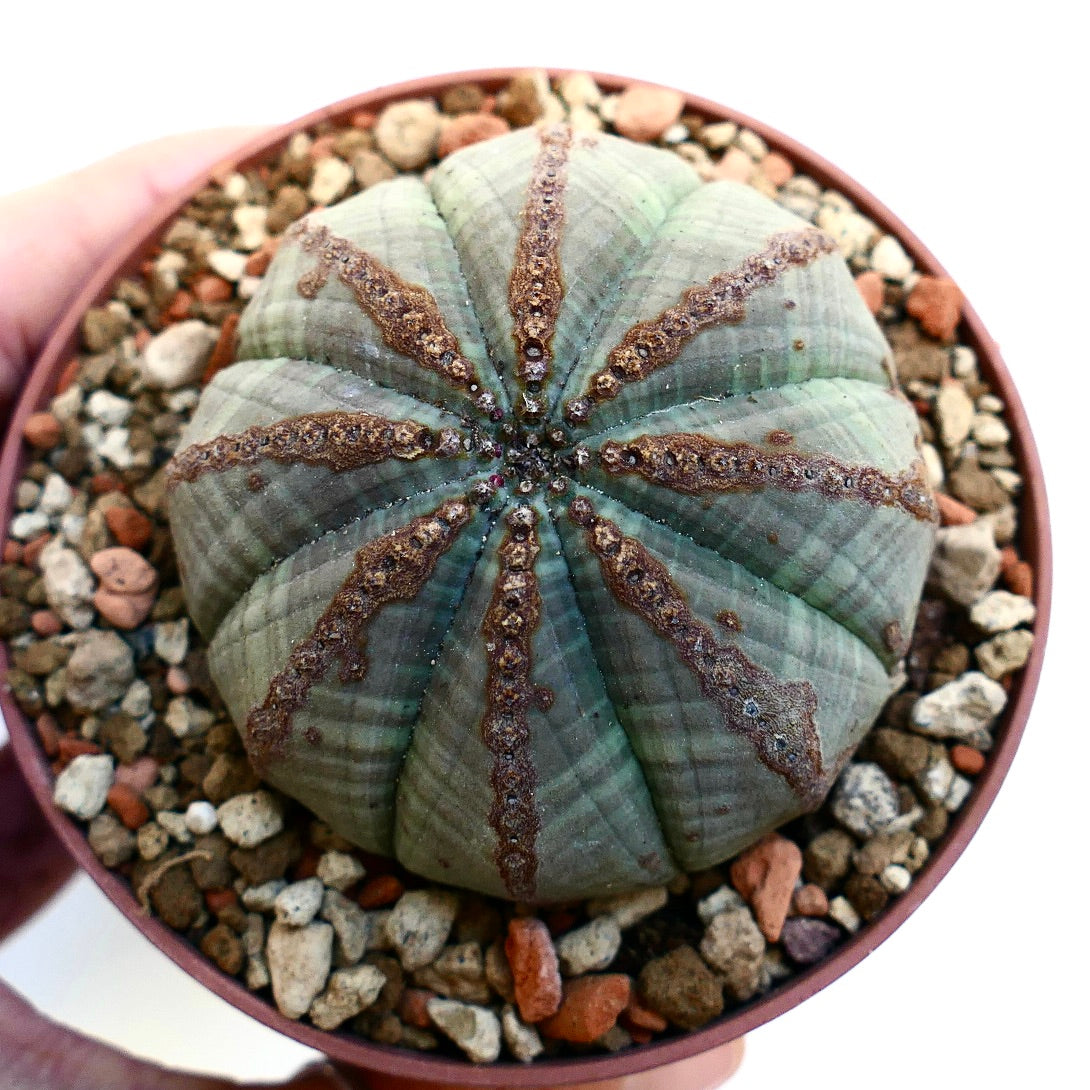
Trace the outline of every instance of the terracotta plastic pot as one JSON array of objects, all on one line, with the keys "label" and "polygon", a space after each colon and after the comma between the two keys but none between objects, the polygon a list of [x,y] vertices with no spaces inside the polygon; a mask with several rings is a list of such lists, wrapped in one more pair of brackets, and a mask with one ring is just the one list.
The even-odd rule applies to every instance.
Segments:
[{"label": "terracotta plastic pot", "polygon": [[[0,693],[0,701],[22,772],[61,841],[125,916],[155,945],[218,995],[269,1026],[331,1056],[339,1064],[383,1074],[382,1086],[585,1086],[608,1080],[627,1090],[648,1090],[655,1086],[694,1090],[717,1086],[737,1067],[739,1048],[731,1046],[747,1032],[795,1006],[853,967],[901,925],[953,865],[984,817],[1008,769],[1022,734],[1040,673],[1048,624],[1052,566],[1047,507],[1039,459],[1019,396],[994,344],[971,307],[966,305],[958,340],[976,351],[982,375],[1003,400],[1022,477],[1020,553],[1035,569],[1037,613],[1033,651],[1027,666],[1015,676],[1008,703],[995,733],[996,743],[970,797],[908,890],[839,947],[829,958],[705,1029],[617,1054],[519,1065],[501,1063],[483,1067],[326,1033],[283,1017],[271,1004],[247,991],[240,982],[223,974],[174,931],[142,913],[128,884],[103,866],[93,854],[80,827],[52,805],[52,775],[31,726],[8,693]],[[133,230],[59,321],[31,375],[11,421],[0,464],[0,521],[10,520],[12,496],[26,461],[20,434],[27,416],[47,404],[60,370],[77,350],[80,318],[87,308],[104,302],[116,277],[135,271],[158,240],[165,225],[204,183],[203,179],[165,201],[150,218]],[[686,110],[713,120],[731,120],[750,128],[820,184],[840,191],[884,231],[897,237],[920,271],[944,276],[938,261],[894,215],[842,172],[786,136],[712,102],[688,96]],[[454,83],[477,82],[494,91],[507,82],[515,70],[489,70],[422,79],[360,95],[311,114],[240,149],[220,166],[226,170],[262,160],[282,147],[294,132],[326,120],[344,120],[357,111],[377,111],[392,100],[435,96]],[[596,78],[603,90],[616,91],[633,81],[600,74]]]}]

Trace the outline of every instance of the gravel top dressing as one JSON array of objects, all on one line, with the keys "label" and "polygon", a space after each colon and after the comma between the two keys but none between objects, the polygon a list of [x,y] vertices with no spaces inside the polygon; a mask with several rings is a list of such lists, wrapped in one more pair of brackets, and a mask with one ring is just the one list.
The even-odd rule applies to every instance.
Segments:
[{"label": "gravel top dressing", "polygon": [[[989,760],[994,725],[1033,644],[1033,570],[1016,552],[1020,474],[1000,400],[981,379],[972,349],[956,343],[962,296],[949,280],[918,274],[901,244],[744,128],[685,114],[677,92],[640,86],[605,95],[588,75],[572,74],[551,85],[543,73],[527,72],[493,96],[474,84],[451,87],[439,101],[411,100],[299,134],[268,164],[214,178],[167,228],[157,253],[82,322],[82,350],[64,371],[48,408],[28,418],[24,434],[31,461],[17,489],[0,565],[0,628],[12,663],[5,681],[32,722],[55,772],[55,803],[83,823],[94,854],[128,879],[139,902],[288,1017],[391,1045],[490,1062],[623,1050],[704,1026],[821,961],[909,888]],[[833,236],[894,351],[898,384],[920,418],[923,461],[937,497],[942,524],[899,689],[819,810],[768,835],[727,864],[632,894],[536,908],[430,883],[354,847],[257,777],[209,676],[205,647],[187,614],[167,525],[165,468],[205,383],[232,361],[238,317],[262,279],[284,230],[301,215],[406,172],[427,172],[452,151],[526,125],[567,120],[577,132],[605,131],[670,149],[707,178],[745,182]]]}]

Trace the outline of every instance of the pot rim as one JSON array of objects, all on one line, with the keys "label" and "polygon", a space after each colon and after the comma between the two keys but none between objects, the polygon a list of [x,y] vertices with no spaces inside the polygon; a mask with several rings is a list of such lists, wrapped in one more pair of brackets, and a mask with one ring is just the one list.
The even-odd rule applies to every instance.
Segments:
[{"label": "pot rim", "polygon": [[[943,839],[908,888],[825,959],[738,1010],[697,1031],[613,1054],[581,1058],[478,1065],[324,1031],[286,1018],[270,1003],[219,970],[182,936],[143,912],[129,884],[97,860],[80,826],[52,803],[53,777],[33,727],[5,688],[0,701],[16,758],[43,812],[68,851],[130,922],[186,972],[222,998],[264,1024],[346,1065],[441,1084],[556,1086],[560,1079],[571,1082],[616,1078],[675,1063],[730,1042],[801,1003],[859,963],[911,915],[955,863],[986,814],[1008,770],[1024,730],[1042,667],[1051,603],[1052,553],[1047,501],[1040,460],[1022,403],[997,347],[969,302],[965,303],[958,341],[975,349],[981,372],[1003,399],[1022,478],[1020,553],[1034,568],[1036,616],[1033,647],[1027,664],[1016,676],[996,733],[996,744],[964,807],[955,815]],[[62,315],[33,366],[11,417],[0,457],[0,525],[7,526],[11,516],[11,500],[27,460],[21,435],[27,417],[48,403],[60,370],[78,350],[80,320],[85,310],[106,300],[116,278],[135,268],[160,239],[165,226],[211,178],[244,167],[278,152],[294,133],[328,120],[342,121],[359,111],[377,112],[394,100],[436,96],[452,85],[469,81],[495,91],[524,68],[514,67],[449,73],[406,81],[352,96],[259,135],[162,202],[118,243]],[[897,237],[920,272],[947,276],[940,263],[907,226],[858,183],[804,145],[756,120],[707,99],[683,93],[687,112],[749,128],[822,186],[840,191],[883,231]],[[614,92],[641,81],[611,74],[590,73],[603,91]],[[548,69],[551,80],[574,70]],[[0,665],[8,666],[6,648],[0,647]]]}]

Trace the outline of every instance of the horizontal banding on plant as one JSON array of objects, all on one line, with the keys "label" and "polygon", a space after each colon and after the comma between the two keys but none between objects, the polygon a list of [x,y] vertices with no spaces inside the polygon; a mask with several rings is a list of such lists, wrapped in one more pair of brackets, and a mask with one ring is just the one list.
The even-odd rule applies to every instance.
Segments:
[{"label": "horizontal banding on plant", "polygon": [[321,467],[340,473],[389,459],[414,460],[422,456],[451,457],[462,451],[461,437],[454,428],[432,429],[411,420],[396,420],[364,412],[328,411],[292,417],[266,425],[255,425],[236,435],[229,435],[186,447],[167,464],[166,477],[168,490],[184,482],[191,482],[208,473],[221,472],[241,466],[251,467],[265,461]]},{"label": "horizontal banding on plant", "polygon": [[[387,603],[415,599],[433,572],[438,559],[447,551],[470,520],[474,507],[466,497],[446,502],[430,514],[421,516],[363,546],[356,553],[351,571],[306,638],[293,647],[286,667],[272,678],[264,702],[250,712],[246,725],[251,757],[259,767],[284,754],[292,734],[294,715],[304,704],[312,687],[323,678],[336,658],[343,662],[338,679],[345,684],[365,678],[368,664],[363,648],[363,629]],[[308,741],[321,741],[316,735]]]},{"label": "horizontal banding on plant", "polygon": [[721,441],[696,433],[677,433],[662,435],[642,435],[624,442],[606,441],[599,450],[600,466],[612,476],[635,474],[649,482],[691,495],[722,494],[774,488],[793,493],[817,493],[829,499],[859,502],[875,508],[895,506],[918,520],[936,522],[938,514],[922,462],[918,460],[905,472],[893,476],[873,467],[847,464],[825,453],[804,453],[794,450],[766,450],[745,441]]},{"label": "horizontal banding on plant", "polygon": [[606,367],[589,375],[584,393],[566,402],[565,415],[571,424],[586,424],[596,403],[615,398],[626,385],[640,380],[674,361],[688,341],[707,328],[741,322],[746,316],[745,301],[758,289],[772,284],[787,270],[808,265],[821,256],[836,252],[836,242],[829,236],[815,227],[773,235],[764,249],[745,258],[737,268],[715,275],[704,285],[693,286],[682,292],[681,301],[655,318],[637,323],[608,354]]},{"label": "horizontal banding on plant", "polygon": [[737,646],[717,642],[714,631],[694,615],[683,592],[664,565],[634,538],[624,536],[614,522],[597,515],[590,501],[580,496],[568,506],[568,517],[584,530],[587,547],[596,556],[605,582],[616,601],[638,615],[658,635],[669,642],[697,680],[704,695],[716,707],[726,730],[746,737],[754,746],[760,762],[787,782],[805,805],[816,806],[822,799],[827,783],[814,716],[818,705],[815,690],[808,681],[783,681],[748,658]]}]

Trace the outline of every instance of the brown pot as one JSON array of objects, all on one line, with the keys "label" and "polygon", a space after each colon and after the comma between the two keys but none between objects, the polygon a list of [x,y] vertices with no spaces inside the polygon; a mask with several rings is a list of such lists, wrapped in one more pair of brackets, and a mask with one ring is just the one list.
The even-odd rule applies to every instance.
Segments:
[{"label": "brown pot", "polygon": [[[1015,676],[1008,703],[995,733],[996,745],[970,797],[909,889],[817,966],[796,975],[783,986],[699,1031],[614,1055],[522,1065],[498,1064],[482,1067],[326,1033],[288,1019],[233,978],[225,976],[175,932],[142,913],[128,884],[103,866],[91,851],[81,828],[52,804],[52,776],[31,725],[7,692],[0,693],[0,702],[22,772],[62,843],[127,918],[174,961],[217,994],[260,1021],[350,1067],[384,1074],[380,1084],[405,1090],[432,1085],[584,1087],[611,1080],[610,1085],[627,1090],[651,1090],[655,1087],[702,1090],[721,1084],[737,1066],[741,1051],[730,1044],[823,988],[862,960],[908,917],[953,865],[986,814],[1013,758],[1027,718],[1040,673],[1048,624],[1052,567],[1048,514],[1040,461],[1019,396],[996,347],[970,305],[965,307],[958,340],[976,351],[981,373],[1003,400],[1023,481],[1019,553],[1034,567],[1037,614],[1033,652],[1025,668]],[[91,306],[102,304],[117,276],[133,272],[157,242],[165,225],[204,183],[203,178],[168,199],[119,246],[60,319],[27,382],[8,431],[0,463],[0,521],[10,520],[12,495],[26,460],[20,436],[27,416],[47,403],[61,368],[77,350],[81,315]],[[884,231],[898,238],[920,272],[945,275],[937,260],[895,216],[845,174],[790,138],[710,101],[688,95],[685,109],[713,120],[731,120],[748,127],[822,185],[839,190]],[[325,120],[341,121],[358,111],[376,112],[392,100],[439,95],[448,85],[470,81],[498,90],[515,70],[488,70],[433,77],[365,93],[318,111],[247,144],[220,166],[224,170],[258,161],[282,147],[294,132]],[[595,76],[603,90],[617,91],[632,81],[614,76]]]}]

